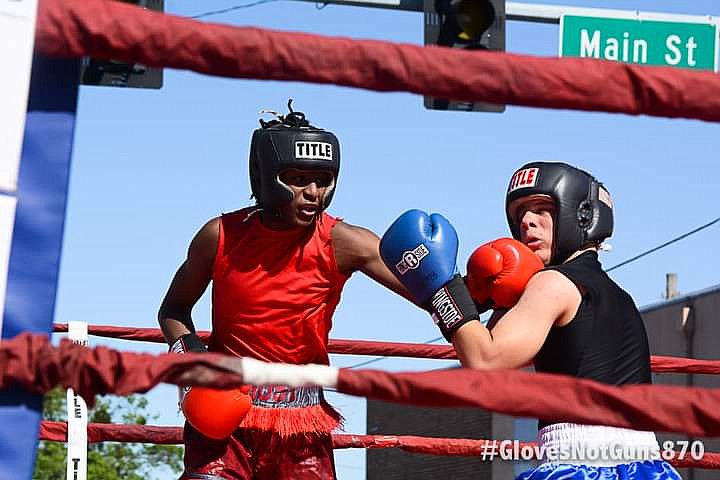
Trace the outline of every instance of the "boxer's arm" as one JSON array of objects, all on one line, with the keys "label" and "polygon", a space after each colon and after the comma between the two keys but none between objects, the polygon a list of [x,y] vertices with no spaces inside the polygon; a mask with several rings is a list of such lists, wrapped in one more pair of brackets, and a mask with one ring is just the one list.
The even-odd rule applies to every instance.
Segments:
[{"label": "boxer's arm", "polygon": [[557,323],[562,324],[575,315],[581,300],[580,292],[569,279],[556,271],[542,271],[532,277],[517,303],[504,314],[493,327],[492,333],[479,322],[471,322],[462,326],[452,337],[452,342],[463,366],[469,368],[485,369],[508,368],[520,368],[530,363],[543,345],[552,326]]},{"label": "boxer's arm", "polygon": [[360,271],[387,288],[412,301],[410,294],[402,284],[385,265],[380,257],[379,248],[380,239],[376,234],[365,228],[352,225],[339,221],[332,230],[332,236],[336,262],[340,272],[348,276],[356,271]]},{"label": "boxer's arm", "polygon": [[175,274],[159,309],[158,314],[158,321],[168,344],[172,345],[178,338],[196,331],[191,316],[192,309],[204,292],[212,278],[212,272],[219,235],[219,219],[215,218],[206,223],[194,237],[189,247],[187,257]]}]

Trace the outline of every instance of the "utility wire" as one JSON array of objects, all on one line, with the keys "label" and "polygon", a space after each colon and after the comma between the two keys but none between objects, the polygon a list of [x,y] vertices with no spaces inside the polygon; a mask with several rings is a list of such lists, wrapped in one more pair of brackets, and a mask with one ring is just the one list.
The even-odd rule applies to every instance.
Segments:
[{"label": "utility wire", "polygon": [[[720,216],[710,222],[694,229],[670,240],[660,245],[639,254],[631,258],[613,266],[607,269],[606,272],[616,269],[633,262],[643,257],[670,245],[699,232],[719,222],[720,222]],[[368,365],[389,358],[387,357],[376,357],[376,358],[355,364],[346,368],[356,368]],[[437,337],[423,342],[423,344],[429,344],[440,340],[444,337]]]},{"label": "utility wire", "polygon": [[[274,2],[280,0],[258,0],[253,2],[234,6],[223,9],[205,12],[203,13],[188,17],[188,18],[197,19],[215,15],[218,15],[241,9],[249,8],[268,3]],[[326,2],[321,2],[319,1],[315,3],[316,9],[321,10],[325,8],[329,4]]]},{"label": "utility wire", "polygon": [[[389,357],[376,357],[376,358],[361,362],[346,368],[356,368],[364,366],[383,360],[387,359]],[[444,337],[438,337],[422,342],[425,344],[430,344],[442,339]]]},{"label": "utility wire", "polygon": [[626,265],[654,252],[685,238],[711,226],[720,221],[720,216],[710,222],[677,237],[658,246],[644,252],[620,263],[611,267],[606,270],[608,272],[620,267]]},{"label": "utility wire", "polygon": [[197,19],[215,15],[218,15],[241,9],[249,8],[260,5],[273,2],[279,0],[259,0],[245,4],[238,5],[218,10],[210,11],[188,17],[188,18]]}]

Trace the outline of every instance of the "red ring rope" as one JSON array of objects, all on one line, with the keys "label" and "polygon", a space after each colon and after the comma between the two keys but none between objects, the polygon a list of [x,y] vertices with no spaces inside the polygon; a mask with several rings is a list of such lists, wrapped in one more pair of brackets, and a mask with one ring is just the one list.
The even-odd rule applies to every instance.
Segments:
[{"label": "red ring rope", "polygon": [[632,385],[617,387],[559,375],[535,374],[522,371],[453,369],[429,372],[395,373],[367,370],[335,369],[324,366],[287,366],[240,359],[211,353],[177,355],[173,354],[153,355],[118,351],[104,347],[89,348],[76,345],[65,339],[55,348],[44,335],[32,335],[26,332],[0,343],[0,389],[15,383],[31,392],[44,393],[57,385],[73,389],[91,405],[95,394],[113,393],[121,395],[146,391],[160,383],[203,385],[221,388],[254,382],[272,370],[276,383],[293,383],[299,373],[324,376],[325,386],[335,386],[337,391],[357,396],[434,407],[476,407],[508,415],[587,424],[598,424],[652,431],[680,432],[703,437],[720,435],[720,389],[658,385]]},{"label": "red ring rope", "polygon": [[[456,456],[478,456],[487,451],[487,444],[490,440],[426,437],[406,435],[371,435],[333,434],[333,445],[335,449],[364,448],[399,448],[405,451],[431,455]],[[162,444],[183,444],[182,427],[166,427],[162,426],[107,424],[89,423],[88,428],[88,442],[95,443],[108,441]],[[671,458],[669,462],[678,468],[695,468],[720,469],[720,452],[705,452],[700,460],[687,455],[682,458]],[[52,421],[41,421],[39,440],[62,442],[67,441],[67,423]],[[518,442],[518,447],[529,446],[536,446],[536,442]],[[504,440],[494,440],[498,446]],[[506,451],[511,447],[506,446]]]},{"label": "red ring rope", "polygon": [[[329,352],[336,354],[375,355],[392,357],[397,356],[416,358],[451,359],[458,359],[452,346],[356,340],[330,339]],[[651,356],[651,363],[652,371],[658,373],[672,373],[720,374],[720,360],[703,360],[664,356]],[[129,340],[165,343],[161,330],[157,328],[141,328],[98,325],[88,325],[88,334],[104,337]],[[54,332],[67,332],[68,328],[67,324],[54,324]],[[198,335],[204,340],[208,339],[210,332],[206,331],[198,331]]]},{"label": "red ring rope", "polygon": [[611,112],[720,121],[720,78],[714,73],[664,67],[640,66],[592,59],[570,58],[545,58],[507,53],[472,51],[323,36],[212,24],[147,10],[123,3],[100,0],[40,0],[36,31],[36,49],[49,56],[76,57],[90,56],[99,59],[114,59],[195,71],[201,73],[229,77],[299,81],[357,87],[379,91],[403,91],[443,98],[548,108]]}]

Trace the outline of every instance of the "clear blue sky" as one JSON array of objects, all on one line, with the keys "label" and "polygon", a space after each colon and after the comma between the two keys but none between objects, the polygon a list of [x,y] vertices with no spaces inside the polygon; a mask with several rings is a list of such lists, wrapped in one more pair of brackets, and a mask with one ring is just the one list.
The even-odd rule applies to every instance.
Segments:
[{"label": "clear blue sky", "polygon": [[[720,182],[720,131],[718,125],[694,121],[510,107],[502,114],[426,111],[420,96],[298,83],[225,79],[166,69],[164,89],[156,90],[81,87],[58,298],[56,321],[81,320],[98,324],[155,327],[157,307],[196,230],[209,218],[250,204],[247,159],[250,136],[262,107],[284,111],[288,97],[315,124],[334,131],[340,138],[343,158],[339,186],[329,212],[381,234],[400,213],[412,207],[442,213],[454,224],[461,238],[459,263],[463,272],[465,260],[477,245],[508,233],[503,210],[504,192],[510,174],[522,163],[536,159],[571,162],[594,173],[608,186],[615,203],[616,232],[611,241],[614,249],[600,258],[609,267],[719,216],[717,189]],[[213,22],[418,44],[422,43],[423,14],[331,5],[319,10],[313,3],[278,1],[205,19]],[[330,337],[421,342],[440,336],[427,315],[358,273],[347,284]],[[631,293],[640,306],[661,300],[666,272],[678,273],[680,290],[685,293],[717,284],[720,261],[715,244],[720,229],[718,225],[611,273]],[[557,55],[558,26],[510,22],[507,27],[507,51],[546,56]],[[683,4],[667,0],[605,2],[567,1],[574,5],[665,12],[720,15],[716,1],[700,0]],[[365,433],[365,400],[331,394],[330,399],[347,418],[347,433]],[[161,413],[160,424],[179,425],[174,387],[162,386],[149,393],[150,409]],[[237,5],[229,1],[168,0],[165,8],[170,14],[191,15]],[[364,451],[337,452],[336,462],[340,479],[364,479]],[[387,359],[372,366],[389,370],[421,370],[445,367],[450,362]],[[104,344],[126,350],[165,352],[165,346],[90,338],[93,345]],[[199,329],[209,329],[209,305],[207,294],[193,312]],[[349,366],[368,357],[332,356],[334,366]]]}]

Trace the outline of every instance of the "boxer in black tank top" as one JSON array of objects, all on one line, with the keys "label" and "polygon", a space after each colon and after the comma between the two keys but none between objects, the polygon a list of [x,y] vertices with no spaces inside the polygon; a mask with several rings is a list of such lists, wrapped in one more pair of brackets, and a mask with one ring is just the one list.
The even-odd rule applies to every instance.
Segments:
[{"label": "boxer in black tank top", "polygon": [[[564,374],[614,385],[651,383],[650,356],[646,332],[640,315],[631,297],[622,289],[602,270],[595,251],[587,251],[566,263],[548,268],[560,272],[571,280],[581,293],[582,299],[576,314],[568,324],[560,327],[552,327],[542,347],[535,358],[535,368],[538,372]],[[541,421],[541,427],[548,424]]]},{"label": "boxer in black tank top", "polygon": [[[512,175],[506,195],[506,213],[512,236],[530,249],[545,267],[530,277],[516,302],[508,309],[495,310],[487,328],[480,321],[468,321],[453,332],[450,338],[463,367],[480,369],[521,368],[532,362],[538,372],[568,375],[612,385],[651,383],[649,345],[640,314],[631,297],[603,271],[597,255],[603,243],[613,232],[612,200],[606,188],[588,173],[563,163],[533,162],[523,166]],[[580,479],[679,480],[679,474],[665,461],[655,459],[653,452],[659,449],[654,433],[596,425],[577,425],[542,417],[538,437],[539,445],[573,449],[579,445],[598,449],[621,447],[622,458],[593,459],[574,457],[559,462],[559,458],[544,458],[541,466],[519,475],[518,480]],[[503,257],[503,275],[517,274],[519,260]],[[489,265],[478,265],[471,262],[468,267],[468,282],[472,287],[475,277],[470,265],[478,272],[489,271]],[[507,297],[495,291],[489,298],[494,301]],[[515,264],[514,270],[504,269],[509,264]]]}]

